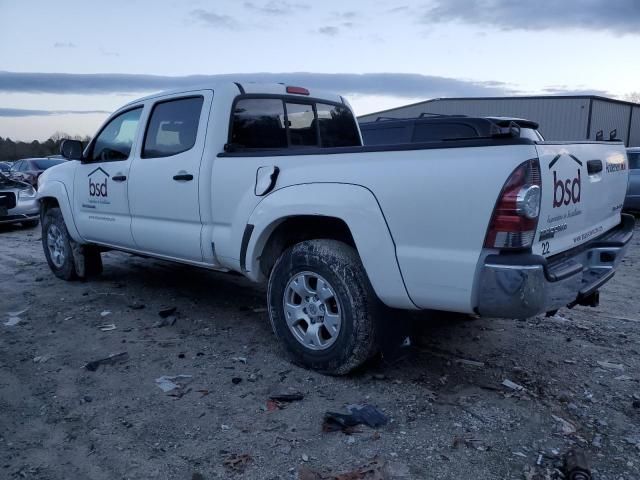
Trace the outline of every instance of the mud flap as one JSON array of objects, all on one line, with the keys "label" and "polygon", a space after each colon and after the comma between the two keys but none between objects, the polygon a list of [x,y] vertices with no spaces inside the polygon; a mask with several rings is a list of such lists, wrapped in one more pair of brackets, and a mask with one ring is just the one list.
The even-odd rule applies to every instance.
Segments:
[{"label": "mud flap", "polygon": [[99,275],[102,271],[102,263],[99,251],[94,247],[80,244],[70,239],[70,241],[74,262],[74,267],[76,274],[79,278],[84,280],[91,276]]}]

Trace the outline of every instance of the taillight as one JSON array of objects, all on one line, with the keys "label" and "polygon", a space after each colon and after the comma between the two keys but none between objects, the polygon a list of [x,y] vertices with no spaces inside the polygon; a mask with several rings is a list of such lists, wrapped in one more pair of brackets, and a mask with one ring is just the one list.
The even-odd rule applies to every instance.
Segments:
[{"label": "taillight", "polygon": [[530,247],[533,243],[540,211],[541,195],[541,179],[539,162],[536,158],[523,163],[515,169],[503,187],[493,213],[485,241],[485,248],[513,249]]},{"label": "taillight", "polygon": [[310,93],[308,89],[302,87],[292,86],[287,86],[286,88],[286,92],[290,94],[306,95],[310,95]]}]

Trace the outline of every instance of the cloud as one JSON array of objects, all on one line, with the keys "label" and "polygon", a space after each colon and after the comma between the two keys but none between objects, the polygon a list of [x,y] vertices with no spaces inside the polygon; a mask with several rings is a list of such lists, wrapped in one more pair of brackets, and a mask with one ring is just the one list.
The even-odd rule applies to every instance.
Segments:
[{"label": "cloud", "polygon": [[618,0],[614,2],[610,0],[548,0],[526,1],[502,0],[435,0],[421,17],[421,23],[430,24],[437,24],[445,22],[458,22],[470,24],[494,26],[506,30],[553,30],[582,29],[590,31],[609,31],[615,34],[640,34],[640,0]]},{"label": "cloud", "polygon": [[53,46],[55,47],[53,48],[76,48],[76,46],[74,43],[70,42],[55,42]]},{"label": "cloud", "polygon": [[321,27],[316,31],[319,33],[323,35],[332,36],[336,36],[339,32],[339,28],[334,26],[323,26],[325,27]]},{"label": "cloud", "polygon": [[257,5],[251,1],[244,2],[244,7],[251,10],[264,14],[278,16],[288,15],[301,10],[309,10],[311,6],[303,3],[273,0],[263,5]]},{"label": "cloud", "polygon": [[234,18],[230,16],[222,14],[219,14],[201,9],[197,9],[190,12],[190,15],[192,19],[205,25],[230,29],[235,28],[239,25]]},{"label": "cloud", "polygon": [[76,114],[80,115],[89,114],[108,114],[112,112],[100,110],[87,111],[65,110],[38,110],[26,109],[4,108],[0,108],[0,117],[20,117],[43,116],[51,116],[71,114]]},{"label": "cloud", "polygon": [[429,98],[445,96],[482,96],[505,95],[517,93],[506,84],[494,81],[486,82],[427,75],[398,73],[374,73],[358,74],[294,72],[286,73],[252,73],[184,76],[178,77],[138,74],[79,74],[4,72],[0,71],[0,92],[64,94],[81,94],[150,93],[156,91],[205,85],[220,81],[233,82],[283,83],[333,91],[348,95],[384,95],[417,98]]}]

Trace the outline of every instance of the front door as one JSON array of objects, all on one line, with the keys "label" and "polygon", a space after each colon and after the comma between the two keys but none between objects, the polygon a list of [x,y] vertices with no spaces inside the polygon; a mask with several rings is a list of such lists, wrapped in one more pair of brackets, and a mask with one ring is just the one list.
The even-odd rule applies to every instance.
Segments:
[{"label": "front door", "polygon": [[132,162],[129,189],[133,237],[139,250],[153,254],[189,261],[202,262],[201,236],[202,226],[199,201],[200,169],[212,96],[212,92],[208,90],[185,95],[164,97],[152,104],[142,146]]},{"label": "front door", "polygon": [[88,241],[120,247],[135,248],[131,231],[131,219],[127,186],[132,154],[136,145],[139,132],[139,122],[143,107],[135,107],[117,115],[108,122],[97,135],[88,150],[86,159],[76,169],[74,181],[74,206],[76,225],[82,237]]}]

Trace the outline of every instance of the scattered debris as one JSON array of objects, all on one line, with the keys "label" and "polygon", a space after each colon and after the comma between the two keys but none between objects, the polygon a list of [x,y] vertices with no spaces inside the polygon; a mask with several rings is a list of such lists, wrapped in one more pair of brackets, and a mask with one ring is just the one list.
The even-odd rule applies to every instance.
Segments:
[{"label": "scattered debris", "polygon": [[456,363],[469,366],[480,367],[480,368],[485,367],[485,363],[484,362],[480,362],[467,359],[463,359],[461,358],[456,360]]},{"label": "scattered debris", "polygon": [[301,458],[304,462],[308,462],[309,460],[309,459],[308,455],[303,453],[301,457]]},{"label": "scattered debris", "polygon": [[323,431],[328,432],[340,430],[348,434],[353,433],[352,427],[362,424],[364,424],[372,428],[376,428],[388,424],[388,418],[382,412],[372,405],[349,405],[347,408],[351,414],[345,414],[333,412],[326,412],[323,423]]},{"label": "scattered debris", "polygon": [[201,393],[201,398],[210,394],[210,391],[207,389],[198,389],[200,390],[196,390],[196,392]]},{"label": "scattered debris", "polygon": [[[463,435],[461,436],[455,436],[452,443],[452,448],[459,448],[460,446],[464,446],[468,448],[472,448],[481,451],[488,450],[485,446],[481,445],[481,441],[469,435]],[[514,452],[515,455],[518,452]]]},{"label": "scattered debris", "polygon": [[158,312],[158,315],[162,318],[166,318],[172,315],[176,312],[177,308],[178,307],[172,306],[162,306]]},{"label": "scattered debris", "polygon": [[517,391],[522,391],[527,390],[523,386],[516,383],[508,379],[506,379],[500,384],[512,390]]},{"label": "scattered debris", "polygon": [[232,361],[237,362],[239,362],[245,364],[247,363],[247,358],[245,357],[232,357]]},{"label": "scattered debris", "polygon": [[4,324],[6,326],[14,326],[23,320],[20,318],[20,314],[21,315],[28,311],[30,307],[17,311],[7,312],[7,314],[9,318]]},{"label": "scattered debris", "polygon": [[295,392],[291,393],[282,393],[270,395],[268,399],[278,402],[283,402],[288,403],[293,402],[300,401],[304,399],[304,395],[300,392]]},{"label": "scattered debris", "polygon": [[113,354],[105,358],[100,359],[89,362],[83,367],[90,371],[96,371],[100,365],[111,365],[123,362],[127,360],[129,356],[127,352],[120,352],[122,353]]},{"label": "scattered debris", "polygon": [[107,310],[105,310],[100,313],[100,316],[104,318],[105,317],[111,315],[111,311]]},{"label": "scattered debris", "polygon": [[154,328],[160,328],[168,326],[172,326],[176,323],[177,319],[177,317],[173,316],[167,316],[169,317],[164,317],[160,320],[156,322],[151,326]]},{"label": "scattered debris", "polygon": [[371,461],[363,466],[347,472],[337,474],[329,472],[320,472],[312,469],[303,464],[298,470],[298,480],[384,480],[388,478],[387,466],[376,457]]},{"label": "scattered debris", "polygon": [[563,469],[567,479],[570,480],[591,480],[592,477],[586,454],[584,452],[577,450],[569,450],[564,457],[564,464]]},{"label": "scattered debris", "polygon": [[36,363],[45,363],[53,357],[52,355],[44,355],[40,356],[37,356],[33,358],[33,362]]},{"label": "scattered debris", "polygon": [[597,361],[597,364],[601,367],[607,369],[622,371],[624,371],[624,365],[620,364],[611,363],[606,361]]},{"label": "scattered debris", "polygon": [[100,326],[99,325],[99,329],[104,332],[115,330],[117,328],[115,324],[105,324]]},{"label": "scattered debris", "polygon": [[630,376],[626,375],[619,375],[621,376],[614,377],[614,380],[621,381],[630,381],[634,379]]},{"label": "scattered debris", "polygon": [[[182,389],[190,382],[193,377],[192,375],[187,375],[179,374],[181,375],[169,376],[162,376],[156,379],[155,382],[160,389],[165,393],[170,392],[176,389]],[[184,392],[181,396],[189,392]]]},{"label": "scattered debris", "polygon": [[264,307],[260,307],[258,308],[254,308],[253,311],[255,313],[264,313],[268,311],[268,309]]},{"label": "scattered debris", "polygon": [[129,308],[133,310],[140,310],[145,308],[145,305],[141,303],[133,302],[132,304],[128,305]]},{"label": "scattered debris", "polygon": [[243,454],[230,454],[224,459],[223,464],[226,468],[238,473],[243,473],[246,468],[247,464],[251,461],[251,456],[245,453]]},{"label": "scattered debris", "polygon": [[577,430],[575,426],[570,422],[562,418],[555,415],[552,415],[553,419],[557,421],[561,425],[562,429],[562,434],[565,435],[570,435],[575,434]]},{"label": "scattered debris", "polygon": [[231,381],[232,381],[232,383],[236,385],[242,382],[242,378],[238,377],[233,377]]}]

